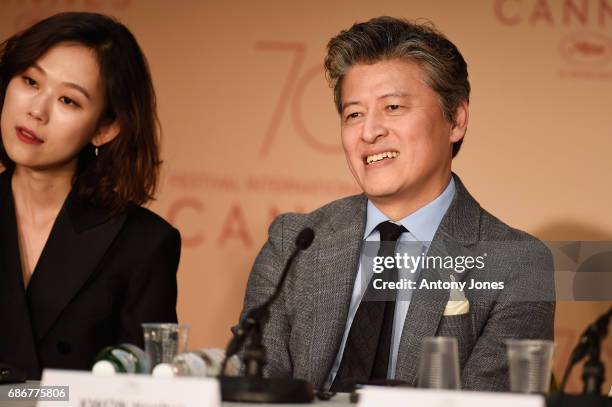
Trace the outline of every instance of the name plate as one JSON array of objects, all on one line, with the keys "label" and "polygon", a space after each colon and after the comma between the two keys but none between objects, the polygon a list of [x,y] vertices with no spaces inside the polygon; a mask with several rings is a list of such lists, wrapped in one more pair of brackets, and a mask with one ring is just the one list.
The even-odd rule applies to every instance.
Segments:
[{"label": "name plate", "polygon": [[38,401],[37,407],[62,407],[66,406],[75,407],[221,407],[221,400],[219,383],[216,379],[208,378],[174,378],[170,379],[156,378],[146,375],[138,375],[122,374],[111,376],[95,376],[88,372],[81,372],[57,370],[44,370],[41,385],[46,386],[63,386],[68,388],[69,401]]},{"label": "name plate", "polygon": [[528,395],[505,393],[479,392],[402,388],[393,388],[371,387],[365,386],[359,393],[359,407],[400,406],[457,407],[491,406],[500,407],[545,407],[545,400],[543,396],[537,395]]}]

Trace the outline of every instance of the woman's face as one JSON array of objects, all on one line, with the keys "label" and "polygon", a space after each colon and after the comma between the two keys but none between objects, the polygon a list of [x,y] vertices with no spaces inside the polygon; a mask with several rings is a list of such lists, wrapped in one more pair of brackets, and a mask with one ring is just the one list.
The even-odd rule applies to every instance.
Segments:
[{"label": "woman's face", "polygon": [[1,132],[3,144],[8,155],[17,165],[39,171],[58,170],[76,170],[77,155],[85,145],[91,142],[94,137],[100,137],[98,123],[105,104],[103,87],[101,82],[99,65],[94,51],[82,45],[66,43],[56,45],[39,58],[34,64],[21,73],[12,78],[8,85],[1,114]]}]

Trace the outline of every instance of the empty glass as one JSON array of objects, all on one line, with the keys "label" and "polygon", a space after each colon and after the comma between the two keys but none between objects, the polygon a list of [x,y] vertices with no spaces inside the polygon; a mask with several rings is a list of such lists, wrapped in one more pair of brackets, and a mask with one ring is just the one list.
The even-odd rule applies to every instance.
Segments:
[{"label": "empty glass", "polygon": [[510,379],[510,388],[512,392],[529,393],[547,393],[550,385],[553,350],[553,342],[548,340],[510,339],[506,340]]},{"label": "empty glass", "polygon": [[158,363],[171,363],[175,356],[186,351],[188,339],[189,325],[172,323],[142,323],[144,335],[145,351],[149,356],[151,363],[151,367],[155,367]]},{"label": "empty glass", "polygon": [[423,339],[419,365],[418,386],[422,388],[443,389],[460,389],[460,381],[458,351],[457,339],[453,337],[427,337]]}]

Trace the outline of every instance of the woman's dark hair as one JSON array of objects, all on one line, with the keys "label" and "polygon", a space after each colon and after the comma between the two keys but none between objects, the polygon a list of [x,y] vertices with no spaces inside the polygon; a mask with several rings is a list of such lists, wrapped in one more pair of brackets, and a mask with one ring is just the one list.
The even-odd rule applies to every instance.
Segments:
[{"label": "woman's dark hair", "polygon": [[[147,62],[135,38],[125,26],[110,17],[94,13],[68,12],[54,15],[9,38],[0,45],[0,108],[4,103],[6,91],[11,79],[31,66],[46,52],[60,43],[76,43],[92,49],[97,57],[104,89],[106,105],[99,121],[99,125],[109,124],[116,120],[120,128],[119,136],[99,148],[98,157],[94,153],[94,146],[89,144],[80,152],[74,182],[79,198],[86,204],[106,207],[116,212],[125,209],[128,204],[143,204],[153,199],[157,183],[160,165],[158,132],[159,126],[156,110],[156,99]],[[8,156],[0,138],[0,163],[8,169],[14,168],[15,164]]]}]

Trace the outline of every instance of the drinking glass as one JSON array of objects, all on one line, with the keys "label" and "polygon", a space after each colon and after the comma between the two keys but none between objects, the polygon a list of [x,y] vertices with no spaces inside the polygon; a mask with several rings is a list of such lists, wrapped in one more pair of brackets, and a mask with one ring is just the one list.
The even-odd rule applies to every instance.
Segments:
[{"label": "drinking glass", "polygon": [[510,379],[510,388],[512,392],[529,393],[547,393],[550,385],[553,351],[553,342],[548,340],[512,339],[506,340]]},{"label": "drinking glass", "polygon": [[418,387],[424,388],[441,389],[460,389],[460,381],[458,351],[458,346],[457,339],[453,337],[427,337],[423,339],[421,355],[419,364]]},{"label": "drinking glass", "polygon": [[144,335],[145,351],[149,356],[151,363],[151,367],[155,367],[158,363],[171,363],[175,356],[186,351],[187,347],[188,336],[190,325],[171,323],[142,323]]}]

